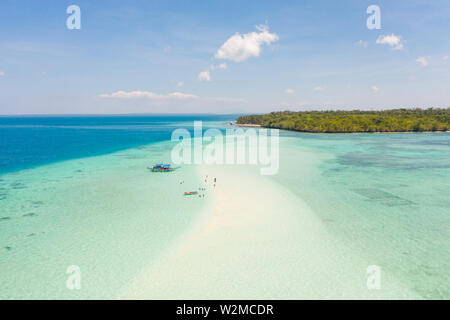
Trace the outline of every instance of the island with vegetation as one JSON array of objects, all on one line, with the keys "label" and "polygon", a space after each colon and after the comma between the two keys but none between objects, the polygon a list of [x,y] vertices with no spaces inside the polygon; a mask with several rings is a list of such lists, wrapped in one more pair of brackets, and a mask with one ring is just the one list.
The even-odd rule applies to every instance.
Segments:
[{"label": "island with vegetation", "polygon": [[362,111],[358,110],[350,111],[310,111],[294,112],[288,111],[276,112],[260,115],[248,115],[237,118],[236,125],[251,125],[264,127],[315,133],[351,133],[364,132],[368,133],[375,132],[423,132],[446,131],[450,130],[450,108],[444,109],[428,108],[430,109],[397,109],[378,111]]}]

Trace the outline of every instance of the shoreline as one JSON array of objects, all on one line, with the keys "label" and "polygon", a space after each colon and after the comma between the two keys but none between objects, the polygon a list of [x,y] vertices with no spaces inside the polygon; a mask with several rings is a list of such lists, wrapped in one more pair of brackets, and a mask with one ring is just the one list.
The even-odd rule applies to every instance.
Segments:
[{"label": "shoreline", "polygon": [[380,134],[387,133],[385,134],[402,133],[450,133],[450,130],[444,131],[440,130],[432,131],[376,131],[372,132],[364,131],[357,131],[351,132],[353,131],[345,132],[329,132],[313,131],[297,130],[285,129],[277,127],[272,127],[264,126],[257,124],[236,124],[236,126],[243,127],[258,127],[268,129],[277,129],[290,132],[308,133],[315,134]]},{"label": "shoreline", "polygon": [[243,127],[262,127],[261,125],[257,124],[235,124],[236,126]]}]

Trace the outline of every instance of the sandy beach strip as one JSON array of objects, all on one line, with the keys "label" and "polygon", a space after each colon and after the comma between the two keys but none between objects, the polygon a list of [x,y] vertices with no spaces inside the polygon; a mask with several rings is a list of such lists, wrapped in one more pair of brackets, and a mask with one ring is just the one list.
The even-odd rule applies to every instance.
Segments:
[{"label": "sandy beach strip", "polygon": [[261,127],[261,125],[257,124],[236,124],[236,126],[243,127]]},{"label": "sandy beach strip", "polygon": [[[304,202],[286,189],[257,173],[256,169],[249,169],[244,166],[204,166],[198,168],[200,175],[208,179],[205,185],[209,203],[196,223],[170,248],[163,253],[122,290],[117,298],[124,299],[334,299],[421,298],[405,287],[387,273],[383,274],[383,284],[380,290],[368,290],[367,285],[367,267],[374,262],[361,260],[328,234],[321,222]],[[217,179],[215,188],[213,178]]]}]

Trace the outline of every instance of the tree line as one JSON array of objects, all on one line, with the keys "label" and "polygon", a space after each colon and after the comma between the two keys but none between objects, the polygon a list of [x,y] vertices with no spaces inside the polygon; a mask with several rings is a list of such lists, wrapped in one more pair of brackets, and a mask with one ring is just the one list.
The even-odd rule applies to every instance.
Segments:
[{"label": "tree line", "polygon": [[450,131],[450,108],[444,109],[435,108],[423,109],[415,108],[417,109],[397,109],[377,111],[362,111],[358,110],[348,111],[305,111],[299,112],[283,111],[260,115],[252,115],[242,116],[237,119],[237,124],[256,124],[265,127],[306,132],[323,133],[385,132],[415,132]]}]

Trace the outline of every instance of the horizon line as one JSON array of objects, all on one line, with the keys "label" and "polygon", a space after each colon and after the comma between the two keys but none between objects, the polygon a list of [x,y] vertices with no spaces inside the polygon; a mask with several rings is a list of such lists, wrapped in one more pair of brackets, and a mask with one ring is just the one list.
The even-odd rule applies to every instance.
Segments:
[{"label": "horizon line", "polygon": [[419,107],[414,106],[410,107],[389,107],[385,108],[367,107],[358,108],[358,107],[336,109],[338,108],[327,108],[322,109],[312,108],[314,109],[305,108],[302,110],[293,110],[288,108],[269,111],[254,112],[222,113],[152,113],[85,113],[64,113],[60,114],[54,113],[34,113],[4,114],[0,114],[0,117],[17,117],[50,116],[158,116],[183,115],[187,116],[192,115],[215,115],[219,116],[236,115],[268,114],[274,112],[284,112],[288,111],[292,112],[321,111],[379,111],[407,109],[419,109],[423,110],[432,109],[450,109],[450,106],[446,107],[441,107],[437,106],[433,107]]}]

